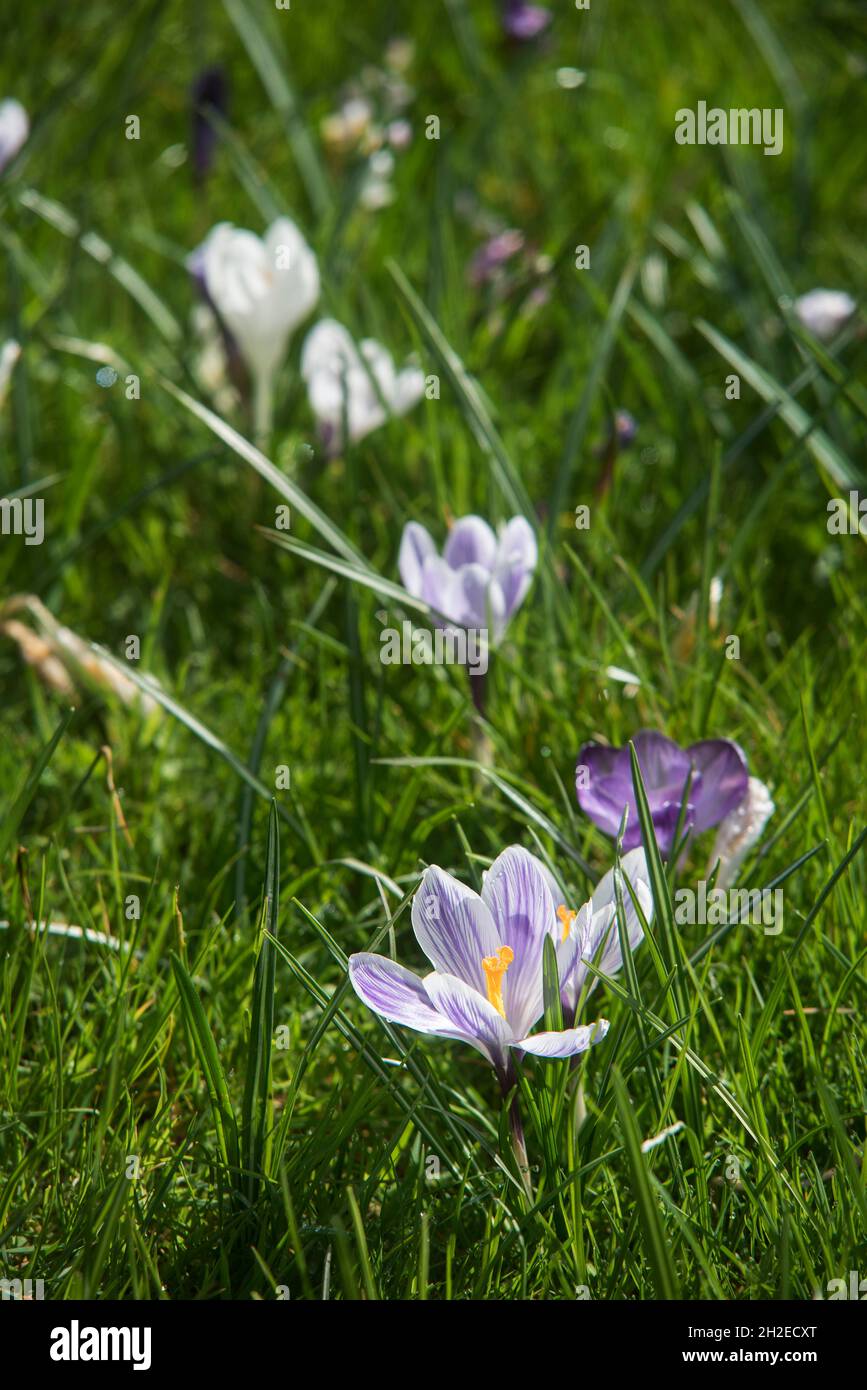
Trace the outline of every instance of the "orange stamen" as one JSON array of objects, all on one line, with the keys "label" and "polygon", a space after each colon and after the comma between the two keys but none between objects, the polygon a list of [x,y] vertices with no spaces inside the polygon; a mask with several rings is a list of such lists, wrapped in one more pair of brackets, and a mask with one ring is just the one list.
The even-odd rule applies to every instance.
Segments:
[{"label": "orange stamen", "polygon": [[572,923],[577,916],[577,912],[567,908],[563,903],[556,909],[556,914],[562,925],[562,931],[561,942],[565,942],[569,935]]},{"label": "orange stamen", "polygon": [[483,958],[481,963],[485,974],[487,993],[489,1001],[505,1020],[506,1016],[502,993],[503,980],[509,966],[514,959],[514,952],[511,947],[504,945],[499,947],[496,955]]}]

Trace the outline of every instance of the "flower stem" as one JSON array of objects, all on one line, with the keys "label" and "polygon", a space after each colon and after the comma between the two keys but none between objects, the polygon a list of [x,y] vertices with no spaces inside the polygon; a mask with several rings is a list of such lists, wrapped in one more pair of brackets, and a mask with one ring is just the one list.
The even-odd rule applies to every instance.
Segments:
[{"label": "flower stem", "polygon": [[261,372],[256,374],[254,381],[253,412],[253,426],[254,440],[257,446],[267,451],[271,435],[273,419],[273,378],[271,372]]},{"label": "flower stem", "polygon": [[487,681],[487,671],[481,672],[474,672],[468,668],[468,674],[473,702],[479,716],[484,718]]},{"label": "flower stem", "polygon": [[509,1129],[512,1151],[525,1194],[531,1206],[534,1199],[530,1176],[529,1164],[515,1072],[510,1064],[508,1072],[501,1077],[501,1085],[504,1101],[508,1106]]},{"label": "flower stem", "polygon": [[475,673],[468,668],[468,675],[471,693],[477,716],[472,722],[471,737],[473,758],[481,767],[492,767],[494,759],[492,742],[483,724],[486,699],[487,672]]}]

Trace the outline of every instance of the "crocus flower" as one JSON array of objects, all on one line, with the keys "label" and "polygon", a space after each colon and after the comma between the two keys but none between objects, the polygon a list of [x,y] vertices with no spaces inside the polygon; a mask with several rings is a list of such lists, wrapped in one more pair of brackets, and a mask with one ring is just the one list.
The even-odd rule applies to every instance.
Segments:
[{"label": "crocus flower", "polygon": [[291,334],[313,309],[319,297],[320,283],[316,257],[295,224],[287,217],[276,219],[263,238],[225,222],[217,225],[187,263],[193,274],[200,279],[207,297],[246,362],[254,382],[254,410],[256,433],[263,436],[270,429],[271,401],[274,375],[286,353]]},{"label": "crocus flower", "polygon": [[488,523],[478,516],[469,515],[455,522],[451,528],[442,556],[438,554],[434,541],[426,529],[416,522],[408,522],[404,529],[399,554],[399,568],[402,581],[409,593],[429,604],[435,612],[435,620],[444,619],[465,628],[488,628],[495,643],[502,637],[508,622],[524,600],[532,579],[538,556],[536,537],[528,521],[522,516],[513,517],[496,536]]},{"label": "crocus flower", "polygon": [[540,35],[551,22],[551,12],[540,6],[528,3],[523,0],[504,0],[502,7],[502,21],[504,30],[508,37],[521,42],[531,41]]},{"label": "crocus flower", "polygon": [[12,161],[27,140],[29,132],[29,119],[24,108],[17,99],[8,98],[0,102],[0,173]]},{"label": "crocus flower", "polygon": [[[747,759],[738,744],[726,739],[702,740],[685,749],[657,731],[641,730],[633,739],[660,852],[665,857],[671,850],[688,777],[693,774],[685,813],[684,830],[697,834],[717,824],[743,802],[748,790]],[[623,844],[626,850],[641,844],[641,832],[633,788],[629,747],[615,748],[589,743],[579,753],[575,784],[580,807],[598,827],[611,836],[617,836],[624,810],[629,809]]]},{"label": "crocus flower", "polygon": [[565,932],[551,890],[552,877],[538,859],[517,845],[503,850],[484,877],[481,896],[435,865],[426,870],[412,904],[412,925],[418,943],[434,969],[423,978],[387,957],[365,952],[349,957],[349,978],[359,998],[381,1017],[423,1033],[467,1042],[489,1059],[505,1089],[512,1072],[511,1050],[551,1058],[567,1058],[583,1052],[606,1035],[608,1021],[532,1034],[531,1030],[543,1013],[543,953],[546,937],[555,943],[561,989],[569,988],[586,936],[571,923]]},{"label": "crocus flower", "polygon": [[401,416],[417,403],[424,391],[424,373],[411,365],[397,372],[389,351],[373,339],[363,339],[356,345],[347,329],[333,319],[325,319],[316,324],[305,340],[301,358],[301,373],[307,384],[309,399],[327,448],[334,454],[343,446],[344,421],[351,441],[358,441],[385,422],[389,415]]},{"label": "crocus flower", "polygon": [[[591,981],[585,986],[588,996],[599,980],[588,971],[588,962],[607,975],[614,975],[622,969],[623,962],[617,918],[616,871],[613,867],[602,878],[591,897],[577,912],[563,904],[557,907],[557,917],[562,929],[561,941],[573,940],[576,946],[572,968],[561,982],[561,999],[565,1018],[573,1019],[589,973]],[[653,902],[644,848],[635,848],[623,856],[620,869],[632,886],[644,917],[649,925],[653,915]],[[643,939],[643,925],[627,886],[621,880],[621,890],[626,929],[631,951],[635,951]]]},{"label": "crocus flower", "polygon": [[795,302],[794,308],[799,321],[819,340],[826,341],[833,338],[855,311],[856,305],[852,297],[846,292],[817,288],[799,297]]},{"label": "crocus flower", "polygon": [[197,179],[204,180],[210,170],[218,138],[217,132],[208,117],[208,107],[225,118],[228,112],[228,82],[224,69],[217,64],[206,68],[196,77],[191,90],[192,120],[192,162]]}]

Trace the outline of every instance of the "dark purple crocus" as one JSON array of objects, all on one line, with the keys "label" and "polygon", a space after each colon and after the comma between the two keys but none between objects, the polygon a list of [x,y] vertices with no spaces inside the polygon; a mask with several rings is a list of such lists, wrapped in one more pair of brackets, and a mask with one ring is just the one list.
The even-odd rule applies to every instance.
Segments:
[{"label": "dark purple crocus", "polygon": [[522,0],[504,0],[502,7],[502,21],[504,30],[508,37],[519,42],[531,41],[540,35],[549,25],[552,17],[550,11],[540,6],[527,3]]},{"label": "dark purple crocus", "polygon": [[[661,733],[643,729],[633,739],[660,851],[666,857],[671,851],[687,781],[692,773],[683,830],[695,835],[716,825],[740,805],[747,795],[749,777],[746,757],[738,744],[726,739],[703,740],[683,749]],[[576,773],[576,789],[579,806],[599,828],[613,837],[617,835],[625,808],[629,810],[623,845],[626,851],[641,844],[642,838],[632,780],[629,747],[613,748],[588,742],[580,751]]]},{"label": "dark purple crocus", "polygon": [[192,161],[197,181],[203,181],[209,172],[213,161],[214,152],[219,138],[216,130],[209,116],[209,108],[225,119],[228,113],[228,79],[222,66],[216,65],[205,68],[199,73],[192,86],[191,93],[192,121]]}]

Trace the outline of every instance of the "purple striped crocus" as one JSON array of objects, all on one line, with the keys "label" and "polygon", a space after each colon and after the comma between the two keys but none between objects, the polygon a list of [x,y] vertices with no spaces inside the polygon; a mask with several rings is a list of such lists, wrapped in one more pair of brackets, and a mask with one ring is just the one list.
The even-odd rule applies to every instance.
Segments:
[{"label": "purple striped crocus", "polygon": [[[505,1092],[513,1077],[512,1052],[559,1059],[576,1056],[604,1038],[609,1026],[606,1020],[555,1031],[531,1032],[543,1013],[543,953],[547,937],[554,942],[563,1005],[570,1025],[586,978],[588,959],[607,974],[619,970],[622,964],[614,903],[614,870],[605,875],[591,901],[575,912],[562,903],[556,881],[542,862],[520,846],[512,846],[502,851],[484,877],[480,895],[437,866],[427,868],[412,903],[412,923],[417,942],[434,969],[422,977],[385,956],[364,952],[349,957],[349,976],[354,990],[368,1007],[385,1019],[422,1033],[467,1042],[484,1055],[494,1068]],[[643,850],[621,861],[648,919],[652,905]],[[642,938],[641,924],[624,883],[623,896],[629,940],[637,947]]]},{"label": "purple striped crocus", "polygon": [[429,532],[417,522],[407,522],[402,537],[398,561],[401,579],[408,592],[428,603],[437,615],[464,628],[490,629],[493,644],[500,640],[510,619],[520,606],[529,588],[536,565],[538,553],[536,537],[528,521],[522,516],[513,517],[496,536],[486,520],[470,514],[453,523],[441,557]]},{"label": "purple striped crocus", "polygon": [[[684,831],[697,834],[720,823],[747,798],[749,778],[746,756],[737,743],[726,739],[702,740],[684,749],[661,733],[643,729],[632,739],[644,784],[660,853],[666,857],[671,851],[687,782],[692,775],[685,811]],[[629,749],[586,743],[580,750],[576,775],[576,793],[581,810],[607,835],[617,836],[624,810],[629,810],[623,844],[625,850],[640,845],[642,837],[633,787]]]}]

